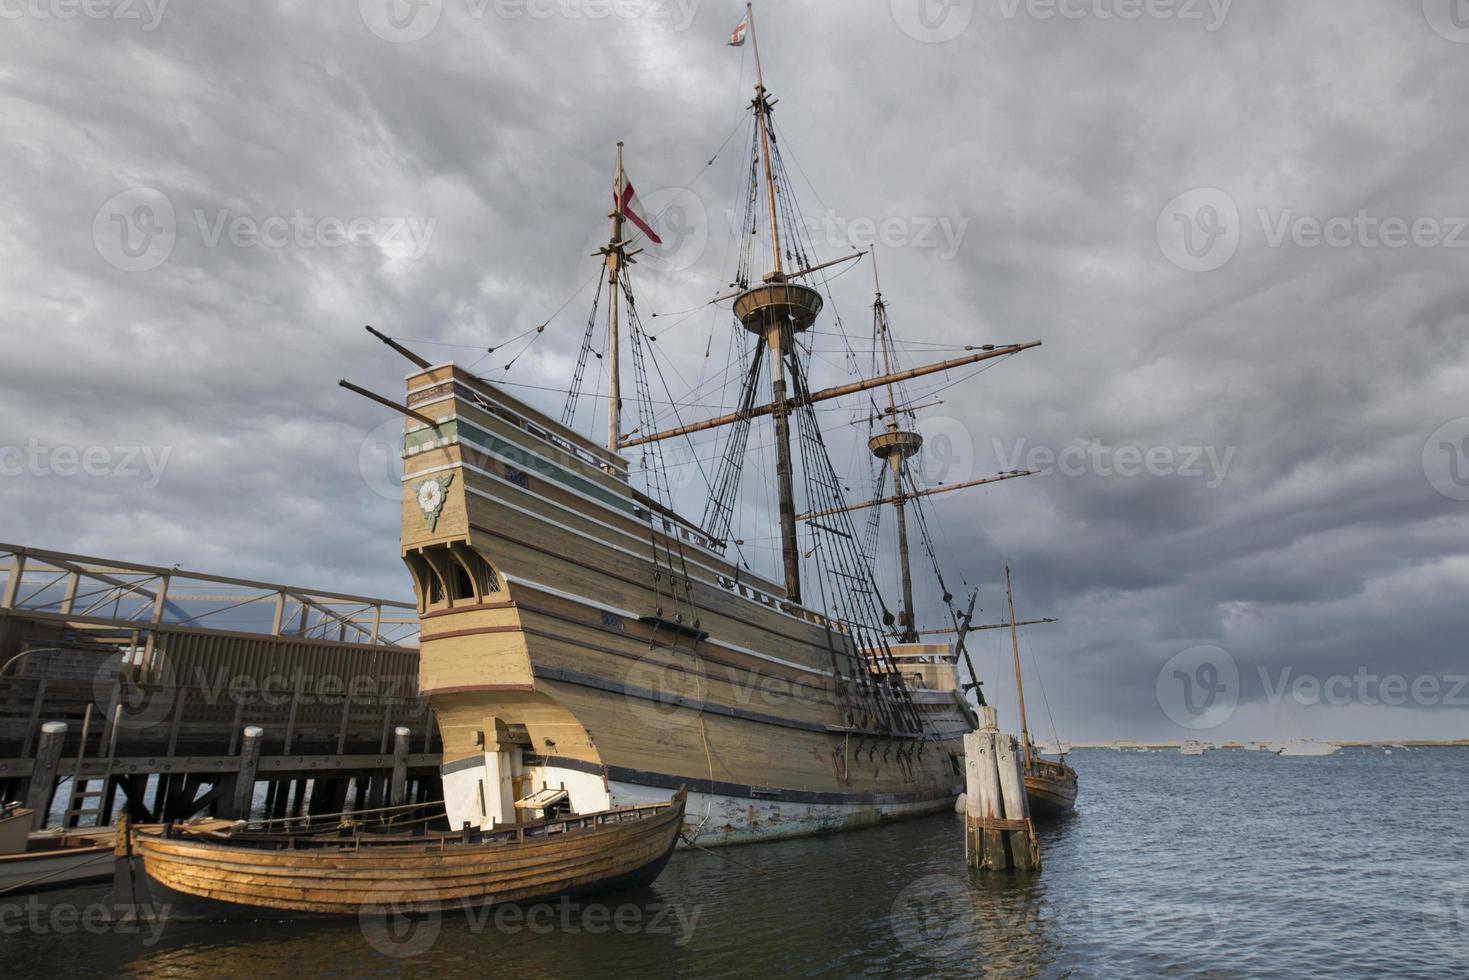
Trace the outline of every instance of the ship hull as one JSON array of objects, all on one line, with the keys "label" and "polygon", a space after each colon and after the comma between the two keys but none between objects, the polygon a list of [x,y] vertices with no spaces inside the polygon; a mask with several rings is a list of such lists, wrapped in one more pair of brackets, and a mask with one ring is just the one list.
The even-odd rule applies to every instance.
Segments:
[{"label": "ship hull", "polygon": [[837,831],[949,808],[962,785],[962,734],[974,726],[946,646],[912,644],[903,665],[872,646],[879,638],[789,601],[782,587],[731,563],[694,527],[631,488],[625,462],[451,364],[409,378],[408,404],[436,425],[409,422],[405,442],[402,552],[418,592],[421,621],[420,691],[429,699],[444,745],[443,788],[450,825],[486,827],[525,820],[519,804],[539,789],[564,789],[574,813],[665,799],[681,784],[689,787],[688,828],[701,846]]}]

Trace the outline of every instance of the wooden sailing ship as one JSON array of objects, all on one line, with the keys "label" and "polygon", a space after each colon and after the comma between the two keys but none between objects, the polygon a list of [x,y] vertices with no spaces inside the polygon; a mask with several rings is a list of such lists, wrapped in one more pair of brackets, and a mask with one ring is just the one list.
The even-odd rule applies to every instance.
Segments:
[{"label": "wooden sailing ship", "polygon": [[[1016,353],[1040,344],[991,345],[945,361],[812,391],[801,336],[815,325],[828,299],[823,269],[788,208],[795,195],[781,157],[751,18],[756,73],[745,241],[730,302],[741,347],[739,408],[726,415],[661,430],[647,381],[648,340],[632,294],[629,267],[639,251],[624,233],[629,198],[619,145],[614,175],[610,241],[601,251],[610,301],[606,317],[607,439],[601,446],[572,427],[597,314],[595,305],[561,419],[553,419],[456,363],[433,364],[389,340],[413,364],[404,404],[346,385],[405,414],[401,554],[412,575],[422,617],[420,689],[428,698],[444,741],[442,779],[450,826],[496,827],[518,821],[517,803],[536,785],[563,786],[579,812],[664,800],[681,784],[689,787],[687,835],[699,844],[720,844],[837,830],[950,808],[963,783],[961,736],[976,724],[956,674],[967,621],[952,609],[957,642],[918,642],[908,585],[901,620],[888,611],[875,581],[873,556],[863,552],[812,406],[820,402]],[[776,580],[750,569],[730,528],[752,423],[771,419],[782,573]],[[699,520],[675,509],[661,448],[667,440],[717,428],[729,433]],[[639,417],[630,432],[624,424],[620,353],[632,354]],[[900,462],[917,449],[911,435],[894,430],[872,448]],[[753,243],[767,230],[768,253],[755,256]]]},{"label": "wooden sailing ship", "polygon": [[407,912],[538,901],[561,896],[585,895],[653,881],[672,855],[684,817],[686,793],[681,789],[668,801],[581,815],[560,816],[497,829],[413,834],[367,833],[353,821],[301,829],[266,825],[254,828],[223,820],[205,819],[174,824],[123,826],[117,843],[118,869],[113,899],[121,906],[167,908],[171,917],[221,919],[309,915],[360,915],[380,906]]}]

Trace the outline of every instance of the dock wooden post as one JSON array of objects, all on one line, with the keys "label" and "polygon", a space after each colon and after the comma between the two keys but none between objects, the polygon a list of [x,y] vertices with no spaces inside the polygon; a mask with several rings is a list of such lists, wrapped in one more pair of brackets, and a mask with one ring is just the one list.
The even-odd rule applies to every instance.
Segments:
[{"label": "dock wooden post", "polygon": [[985,870],[1040,870],[1040,857],[1029,814],[1017,741],[1014,737],[1000,734],[997,727],[995,709],[985,706],[981,711],[981,728],[964,736],[966,767],[965,853],[967,865]]},{"label": "dock wooden post", "polygon": [[65,722],[53,721],[42,724],[35,762],[26,797],[26,807],[33,810],[32,830],[43,830],[48,816],[58,777],[58,768],[68,727]]},{"label": "dock wooden post", "polygon": [[406,792],[407,768],[411,730],[407,727],[399,726],[394,729],[394,741],[393,764],[389,806],[399,806],[404,804]]},{"label": "dock wooden post", "polygon": [[241,748],[240,766],[234,789],[232,816],[238,819],[249,820],[253,801],[254,791],[264,732],[259,726],[252,725],[244,727]]},{"label": "dock wooden post", "polygon": [[1030,819],[1018,739],[1012,736],[1000,736],[997,740],[997,764],[1007,822],[1023,821],[1023,829],[1015,829],[1007,832],[1009,851],[1012,866],[1021,871],[1039,870],[1040,860],[1038,845]]}]

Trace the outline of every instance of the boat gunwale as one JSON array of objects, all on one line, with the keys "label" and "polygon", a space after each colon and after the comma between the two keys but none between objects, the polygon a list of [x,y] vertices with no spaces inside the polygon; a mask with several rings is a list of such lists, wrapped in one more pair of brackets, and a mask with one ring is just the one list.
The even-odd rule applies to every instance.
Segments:
[{"label": "boat gunwale", "polygon": [[[195,845],[230,852],[272,854],[291,854],[300,856],[374,854],[386,849],[400,849],[406,857],[412,854],[473,855],[505,849],[525,850],[570,839],[583,840],[641,829],[655,829],[670,821],[688,795],[682,788],[669,800],[474,832],[494,838],[464,843],[462,830],[395,838],[391,835],[329,836],[331,828],[324,831],[270,834],[245,830],[238,836],[189,832],[187,823],[175,825],[175,836],[166,836],[167,824],[141,824],[129,826],[128,833],[151,844],[165,842],[172,845]],[[615,814],[620,818],[591,825],[566,826],[597,817]],[[527,829],[544,829],[561,824],[564,830],[527,836]],[[620,819],[623,814],[637,815],[633,820]],[[263,846],[286,842],[286,847]],[[113,845],[99,845],[110,850]]]}]

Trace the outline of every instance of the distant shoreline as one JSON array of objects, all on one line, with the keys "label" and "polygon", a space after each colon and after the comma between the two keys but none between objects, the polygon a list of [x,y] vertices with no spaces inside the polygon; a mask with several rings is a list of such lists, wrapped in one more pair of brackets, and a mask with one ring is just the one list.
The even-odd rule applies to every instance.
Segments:
[{"label": "distant shoreline", "polygon": [[[1238,749],[1253,750],[1281,739],[1263,739],[1259,740],[1210,742],[1202,740],[1175,741],[1161,742],[1124,740],[1103,742],[1068,742],[1069,750],[1084,749],[1103,749],[1126,750],[1180,749],[1187,745],[1203,746],[1210,749]],[[1306,741],[1335,745],[1344,748],[1364,747],[1371,748],[1390,748],[1469,747],[1469,739],[1445,740],[1408,739],[1373,741],[1343,741],[1321,738],[1313,738]],[[1044,749],[1049,746],[1037,746]]]}]

